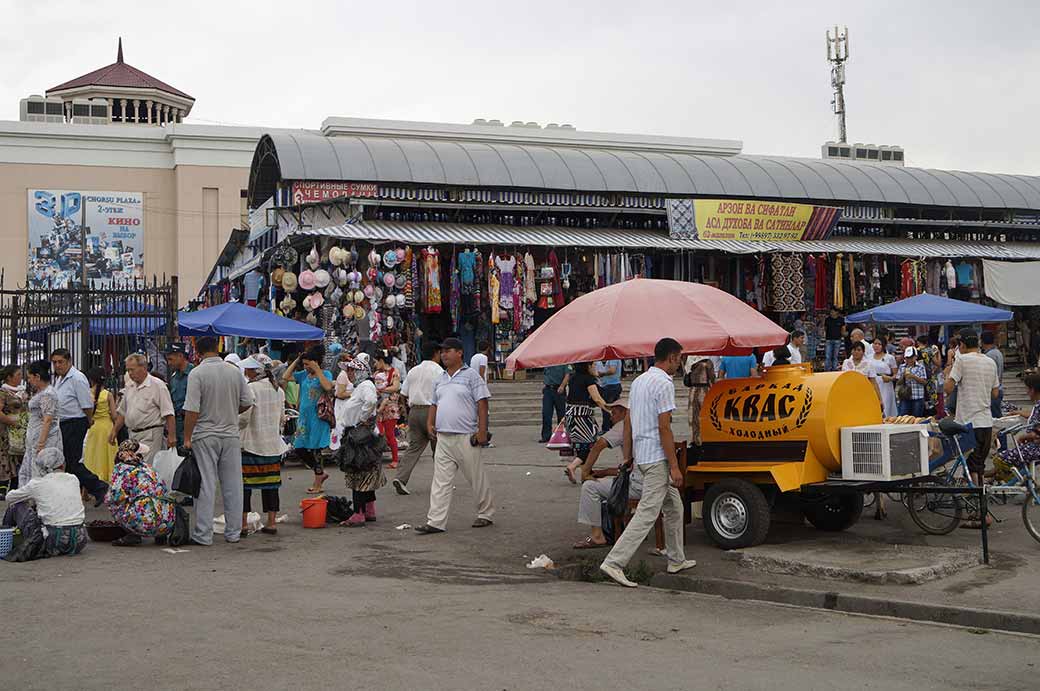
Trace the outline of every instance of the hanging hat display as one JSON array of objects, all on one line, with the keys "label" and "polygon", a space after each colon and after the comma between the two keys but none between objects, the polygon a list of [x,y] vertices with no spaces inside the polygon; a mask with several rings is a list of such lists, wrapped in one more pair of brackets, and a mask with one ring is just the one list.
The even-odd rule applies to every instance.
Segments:
[{"label": "hanging hat display", "polygon": [[388,316],[386,320],[386,325],[388,330],[393,330],[395,322],[392,316]]},{"label": "hanging hat display", "polygon": [[395,281],[395,275],[391,273],[387,273],[383,275],[383,283],[389,288],[393,288]]},{"label": "hanging hat display", "polygon": [[363,292],[366,298],[372,298],[374,294],[374,286],[371,284],[369,284],[364,287]]},{"label": "hanging hat display", "polygon": [[341,288],[335,287],[331,290],[331,294],[327,296],[332,303],[337,305],[341,303],[343,299],[344,294]]},{"label": "hanging hat display", "polygon": [[316,287],[320,288],[324,288],[328,286],[331,280],[330,274],[324,269],[319,269],[314,272],[314,279]]},{"label": "hanging hat display", "polygon": [[281,302],[280,305],[282,311],[287,313],[292,311],[297,305],[297,303],[292,297],[287,295]]},{"label": "hanging hat display", "polygon": [[364,302],[365,298],[363,291],[357,290],[352,292],[352,298],[353,302],[359,304]]},{"label": "hanging hat display", "polygon": [[310,306],[309,305],[308,309],[313,310],[317,310],[323,305],[325,300],[323,295],[319,292],[315,292],[310,294],[308,298]]},{"label": "hanging hat display", "polygon": [[357,321],[361,321],[365,318],[366,314],[365,310],[359,305],[354,307],[354,317]]},{"label": "hanging hat display", "polygon": [[354,306],[350,304],[347,304],[343,306],[341,311],[344,318],[350,319],[354,318]]},{"label": "hanging hat display", "polygon": [[279,267],[279,268],[274,269],[271,276],[272,284],[280,287],[285,272],[283,268]]},{"label": "hanging hat display", "polygon": [[298,280],[296,274],[290,271],[286,271],[283,275],[282,280],[282,285],[283,289],[289,292],[292,292],[296,290],[298,286]]},{"label": "hanging hat display", "polygon": [[316,284],[315,275],[311,270],[305,270],[299,274],[298,282],[301,289],[308,290],[313,290]]},{"label": "hanging hat display", "polygon": [[295,266],[300,258],[297,251],[287,243],[277,247],[272,254],[270,260],[272,264],[285,268],[290,268]]},{"label": "hanging hat display", "polygon": [[391,295],[387,295],[384,302],[385,306],[389,309],[393,309],[396,305],[396,301],[395,296]]},{"label": "hanging hat display", "polygon": [[398,262],[397,255],[395,250],[387,250],[383,256],[383,262],[387,268],[393,268]]},{"label": "hanging hat display", "polygon": [[404,294],[397,294],[395,297],[396,307],[400,309],[404,307],[406,302],[406,298]]},{"label": "hanging hat display", "polygon": [[349,252],[338,246],[334,246],[329,251],[329,260],[332,265],[337,266],[342,266],[345,260],[345,258],[349,256]]},{"label": "hanging hat display", "polygon": [[312,270],[317,268],[320,263],[320,256],[317,249],[317,244],[315,243],[312,247],[311,251],[307,254],[306,259],[307,264],[311,267]]},{"label": "hanging hat display", "polygon": [[377,251],[374,249],[369,252],[368,258],[368,262],[370,267],[377,267],[380,261],[380,257]]},{"label": "hanging hat display", "polygon": [[383,298],[384,292],[382,288],[376,285],[373,291],[372,298],[373,302],[377,304],[381,302]]},{"label": "hanging hat display", "polygon": [[305,321],[312,326],[317,324],[317,317],[313,311],[306,314]]},{"label": "hanging hat display", "polygon": [[404,248],[400,248],[396,249],[398,264],[404,263],[406,256],[406,252]]},{"label": "hanging hat display", "polygon": [[336,280],[339,285],[345,287],[349,282],[349,273],[343,268],[339,268],[341,269],[336,270],[335,275]]}]

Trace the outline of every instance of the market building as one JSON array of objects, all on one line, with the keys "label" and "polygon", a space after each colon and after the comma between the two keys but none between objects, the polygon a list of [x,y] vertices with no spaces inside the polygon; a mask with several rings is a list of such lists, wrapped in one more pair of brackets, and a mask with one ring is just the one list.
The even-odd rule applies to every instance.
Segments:
[{"label": "market building", "polygon": [[498,363],[535,326],[576,295],[635,275],[707,282],[737,295],[787,326],[803,326],[810,334],[810,350],[824,347],[817,334],[827,308],[834,305],[846,311],[924,292],[986,300],[982,260],[1016,261],[1040,258],[1040,177],[904,168],[902,160],[877,163],[745,155],[739,142],[593,133],[562,126],[480,121],[467,125],[329,118],[319,130],[268,132],[260,138],[249,174],[250,238],[242,250],[214,270],[204,301],[245,299],[321,325],[333,337],[415,345],[417,334],[460,334],[470,350],[481,340],[492,342]]},{"label": "market building", "polygon": [[195,103],[190,95],[125,62],[121,40],[113,63],[21,100],[19,121],[0,121],[0,241],[4,249],[0,262],[8,287],[16,284],[65,286],[86,279],[96,285],[154,276],[178,276],[182,303],[197,293],[235,230],[246,228],[246,195],[250,161],[262,130],[255,128],[184,124]]}]

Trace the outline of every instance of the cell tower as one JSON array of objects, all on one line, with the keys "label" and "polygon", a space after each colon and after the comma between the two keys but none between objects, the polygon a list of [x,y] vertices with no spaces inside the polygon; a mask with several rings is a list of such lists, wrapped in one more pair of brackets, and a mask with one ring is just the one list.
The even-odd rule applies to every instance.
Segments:
[{"label": "cell tower", "polygon": [[849,59],[848,36],[848,27],[842,27],[840,31],[836,24],[832,34],[830,30],[827,31],[827,59],[831,66],[831,84],[834,91],[832,102],[833,112],[837,115],[839,124],[839,143],[847,143],[846,122],[846,112],[843,88],[845,83],[845,62]]}]

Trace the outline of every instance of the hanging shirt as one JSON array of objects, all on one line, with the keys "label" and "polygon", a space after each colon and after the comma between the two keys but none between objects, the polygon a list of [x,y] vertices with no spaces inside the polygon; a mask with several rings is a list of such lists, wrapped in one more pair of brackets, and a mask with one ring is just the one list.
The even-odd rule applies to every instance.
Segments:
[{"label": "hanging shirt", "polygon": [[965,287],[972,287],[974,284],[973,270],[970,264],[966,262],[961,262],[956,267],[957,286],[958,285]]},{"label": "hanging shirt", "polygon": [[476,254],[474,252],[464,251],[458,255],[458,266],[462,283],[467,284],[473,283],[475,279]]}]

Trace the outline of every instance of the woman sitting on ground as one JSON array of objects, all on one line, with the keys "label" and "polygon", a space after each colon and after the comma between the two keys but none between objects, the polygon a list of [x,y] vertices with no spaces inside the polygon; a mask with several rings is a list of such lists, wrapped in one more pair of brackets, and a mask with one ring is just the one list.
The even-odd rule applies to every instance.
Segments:
[{"label": "woman sitting on ground", "polygon": [[144,463],[144,456],[148,455],[149,448],[134,440],[127,440],[120,444],[116,455],[115,464],[105,502],[116,522],[127,531],[127,535],[114,541],[113,546],[134,546],[142,544],[142,537],[154,537],[157,544],[165,544],[166,538],[173,529],[175,521],[175,505],[166,499],[168,488],[152,467]]},{"label": "woman sitting on ground", "polygon": [[25,539],[13,561],[25,561],[37,558],[79,554],[88,541],[84,524],[85,514],[78,479],[73,475],[65,472],[65,460],[60,448],[45,447],[33,456],[32,480],[7,494],[8,508],[3,521],[5,527],[19,527]]},{"label": "woman sitting on ground", "polygon": [[1019,464],[1023,462],[1027,464],[1040,460],[1040,374],[1033,373],[1024,376],[1024,383],[1027,388],[1029,399],[1035,404],[1029,409],[1018,410],[1017,414],[1022,417],[1027,418],[1026,429],[1018,434],[1015,439],[1017,448],[1012,445],[998,454],[1000,461],[1008,465]]}]

